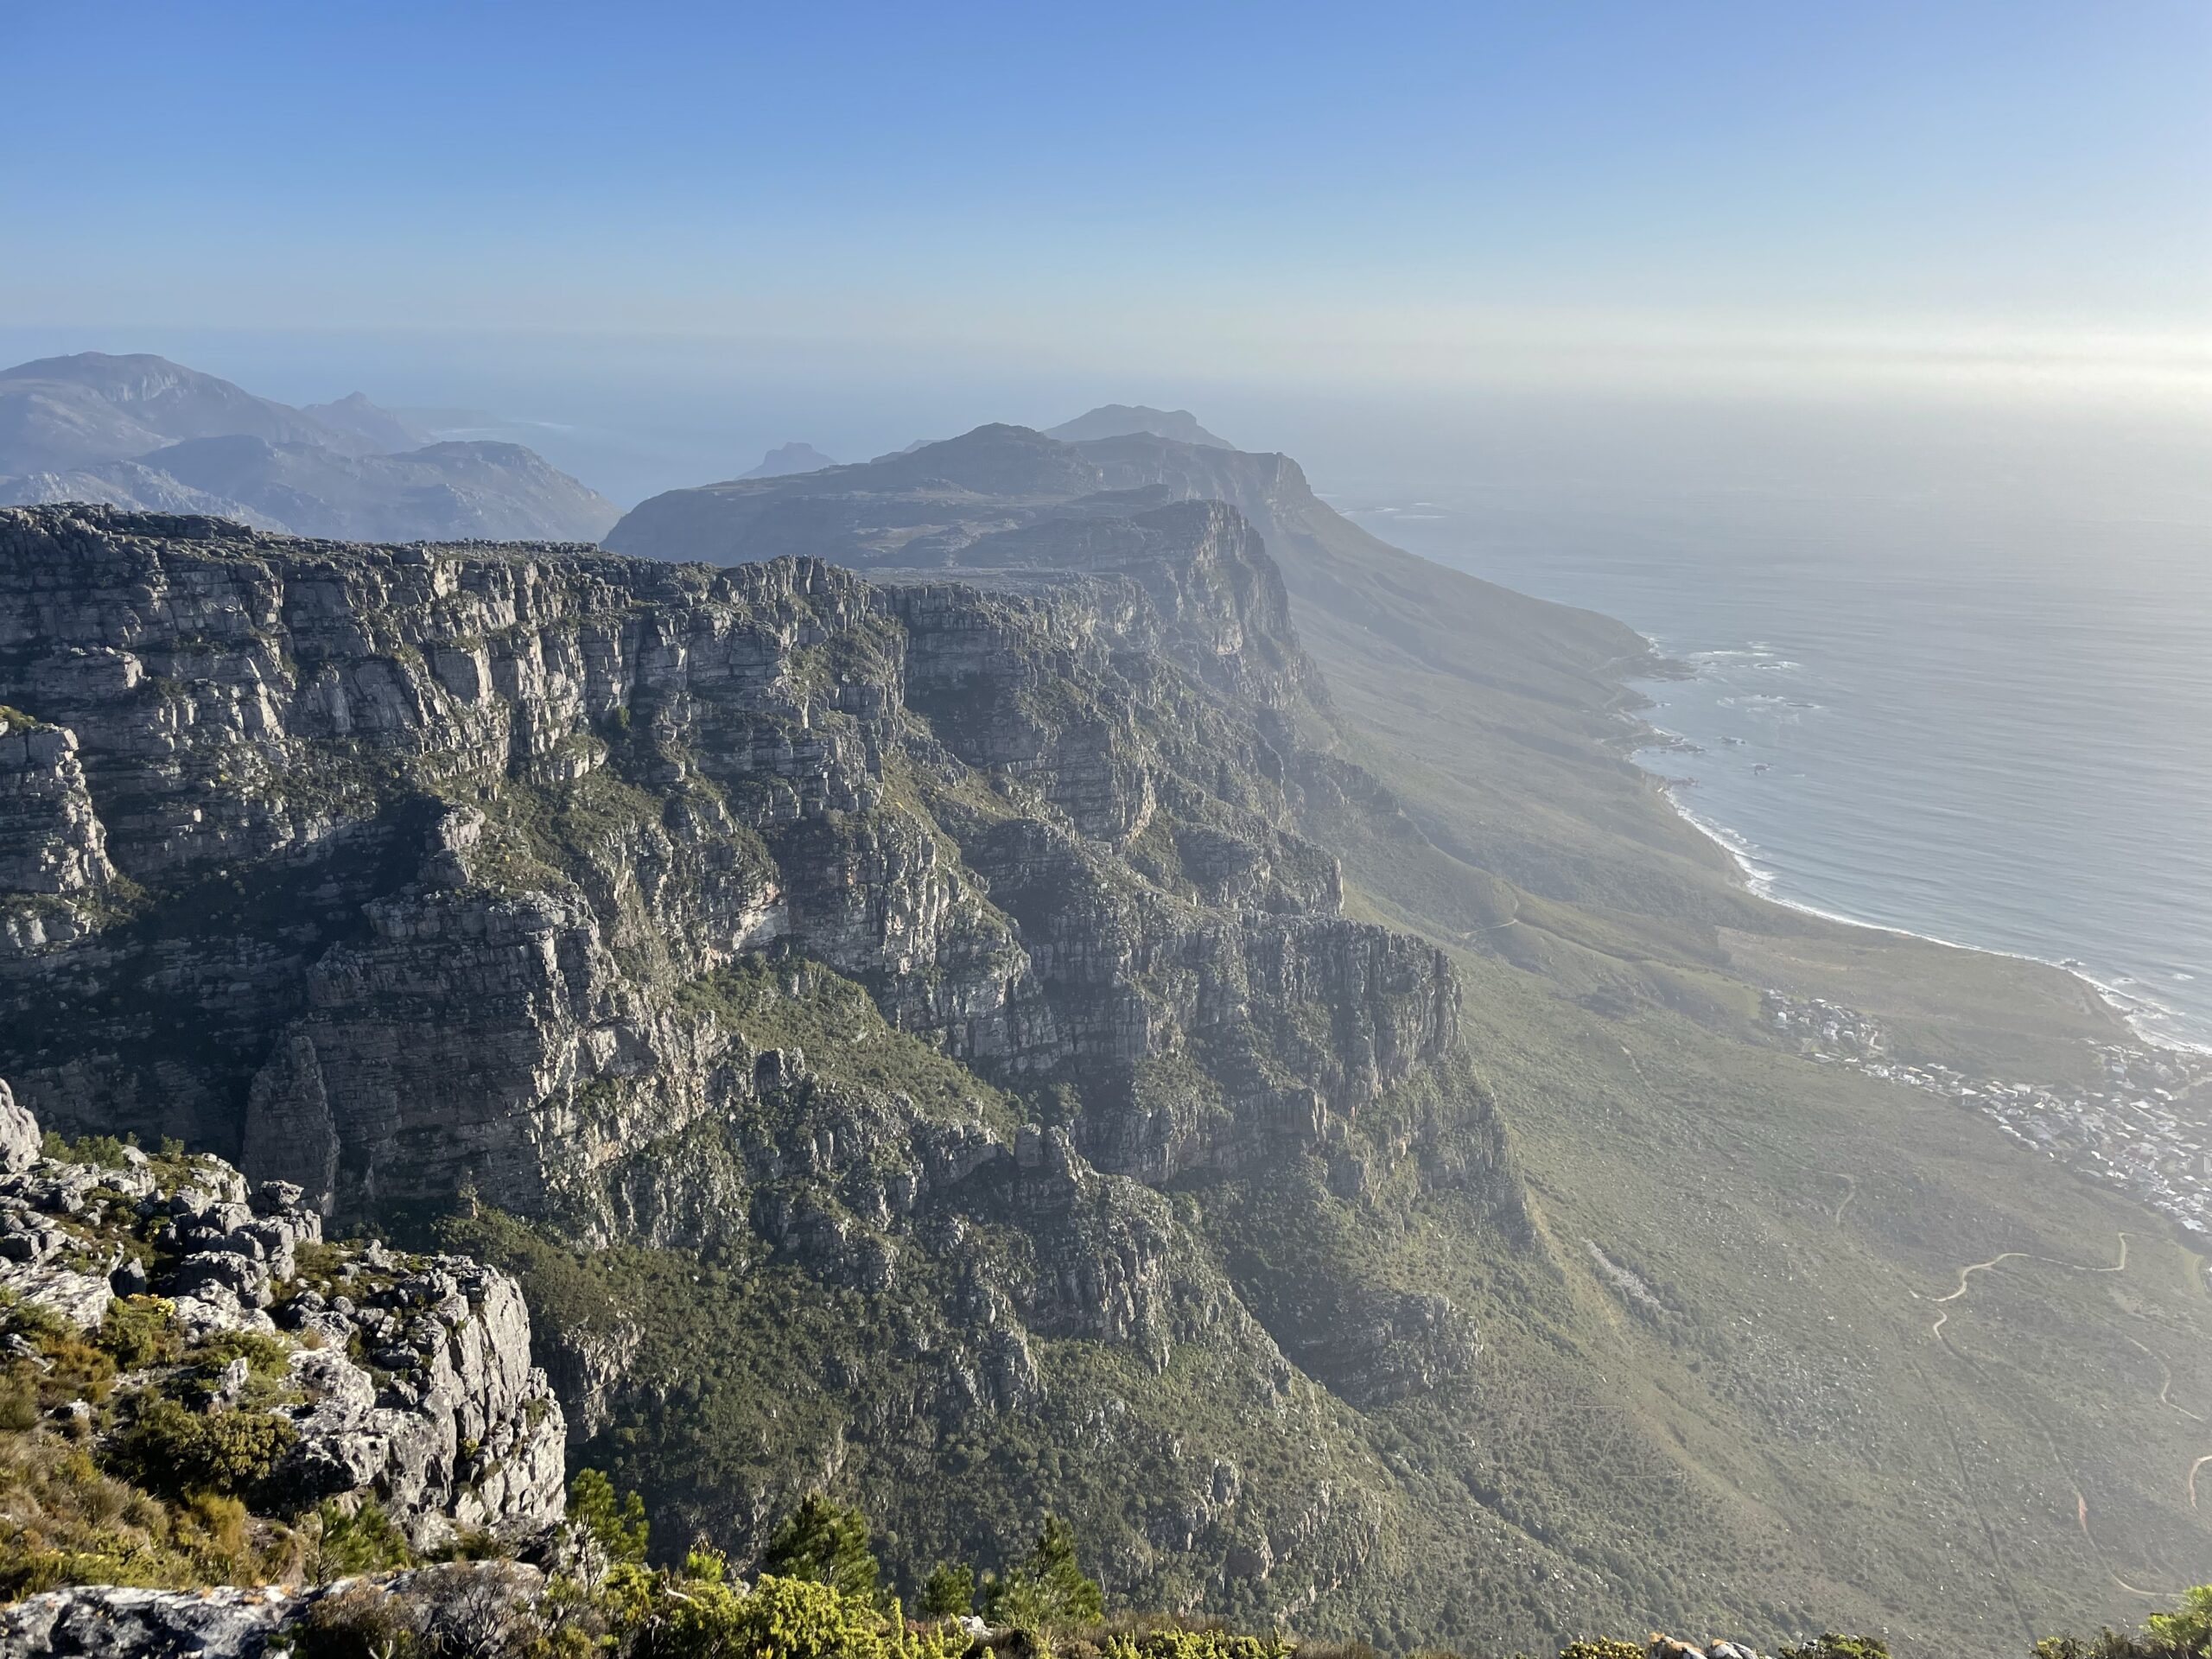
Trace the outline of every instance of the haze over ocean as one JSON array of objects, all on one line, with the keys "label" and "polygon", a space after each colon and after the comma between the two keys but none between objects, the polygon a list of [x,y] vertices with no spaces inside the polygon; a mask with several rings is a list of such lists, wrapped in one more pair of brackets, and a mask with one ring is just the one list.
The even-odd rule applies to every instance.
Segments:
[{"label": "haze over ocean", "polygon": [[2115,478],[2080,431],[2046,434],[2042,467],[1965,465],[1953,454],[1948,487],[1901,474],[1848,488],[1588,485],[1579,494],[1471,459],[1461,475],[1484,481],[1343,495],[1338,504],[1385,538],[1528,592],[1605,611],[1633,624],[1696,671],[1692,679],[1649,685],[1651,721],[1695,747],[1639,757],[1663,777],[1696,780],[1675,792],[1683,808],[1739,851],[1762,888],[1780,899],[1962,944],[2069,963],[2128,1000],[2148,1035],[2212,1046],[2212,516],[2205,512],[2202,433],[2173,428],[2163,480]]}]

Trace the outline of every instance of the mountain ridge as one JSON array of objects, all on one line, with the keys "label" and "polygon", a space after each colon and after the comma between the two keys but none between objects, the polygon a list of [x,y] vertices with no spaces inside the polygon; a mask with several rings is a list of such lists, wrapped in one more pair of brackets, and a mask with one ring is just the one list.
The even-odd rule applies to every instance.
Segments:
[{"label": "mountain ridge", "polygon": [[117,357],[89,353],[37,360],[0,372],[0,499],[27,504],[87,499],[142,510],[213,512],[267,529],[352,538],[595,538],[620,517],[613,505],[520,445],[441,442],[359,393],[304,410],[256,397],[229,382],[146,353]]}]

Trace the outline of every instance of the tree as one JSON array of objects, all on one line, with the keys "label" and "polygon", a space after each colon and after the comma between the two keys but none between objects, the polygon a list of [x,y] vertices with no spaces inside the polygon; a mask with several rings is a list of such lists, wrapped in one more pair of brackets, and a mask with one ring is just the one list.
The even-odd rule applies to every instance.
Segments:
[{"label": "tree", "polygon": [[968,1614],[973,1607],[976,1590],[975,1569],[965,1564],[940,1564],[928,1577],[923,1586],[920,1606],[924,1615],[938,1619]]},{"label": "tree", "polygon": [[2196,1656],[2212,1652],[2212,1584],[2191,1587],[2183,1592],[2180,1605],[2172,1612],[2151,1614],[2146,1620],[2147,1628],[2153,1639],[2171,1644],[2177,1651]]},{"label": "tree", "polygon": [[633,1491],[618,1500],[612,1481],[600,1471],[588,1467],[580,1469],[571,1483],[565,1515],[569,1524],[599,1549],[609,1563],[639,1565],[645,1560],[649,1533],[642,1497]]},{"label": "tree", "polygon": [[868,1546],[868,1524],[859,1509],[839,1506],[818,1492],[810,1494],[772,1536],[762,1560],[763,1574],[829,1586],[849,1599],[872,1602],[877,1592],[879,1567]]},{"label": "tree", "polygon": [[642,1500],[634,1491],[618,1498],[612,1483],[602,1472],[588,1467],[580,1469],[572,1481],[556,1558],[560,1570],[602,1614],[619,1620],[636,1616],[642,1611],[650,1592],[652,1577],[645,1565],[650,1532]]},{"label": "tree", "polygon": [[994,1623],[1040,1633],[1096,1624],[1103,1615],[1103,1591],[1098,1582],[1083,1574],[1077,1561],[1074,1531],[1069,1522],[1056,1516],[1047,1516],[1029,1557],[986,1592],[986,1616]]}]

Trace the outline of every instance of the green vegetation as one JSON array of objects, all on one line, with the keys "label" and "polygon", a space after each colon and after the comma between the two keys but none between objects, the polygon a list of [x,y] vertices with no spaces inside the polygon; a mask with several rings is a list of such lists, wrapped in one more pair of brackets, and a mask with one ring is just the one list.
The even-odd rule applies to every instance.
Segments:
[{"label": "green vegetation", "polygon": [[925,1116],[979,1121],[1007,1134],[1023,1119],[1021,1110],[1005,1094],[919,1037],[889,1025],[863,986],[817,964],[794,957],[749,958],[683,987],[678,1001],[689,1010],[711,1013],[728,1028],[741,1033],[754,1050],[797,1049],[804,1054],[809,1069],[829,1083],[851,1088],[905,1094]]},{"label": "green vegetation", "polygon": [[868,1522],[858,1509],[839,1506],[818,1493],[810,1493],[772,1536],[762,1558],[761,1572],[784,1579],[828,1586],[849,1600],[869,1602],[877,1598],[879,1567],[869,1548]]},{"label": "green vegetation", "polygon": [[313,1576],[321,1580],[403,1569],[414,1566],[416,1559],[404,1535],[377,1502],[366,1499],[350,1510],[327,1503],[318,1510],[313,1560]]},{"label": "green vegetation", "polygon": [[920,1602],[921,1612],[931,1618],[950,1618],[973,1612],[977,1582],[974,1567],[964,1563],[940,1564],[930,1573],[924,1583]]},{"label": "green vegetation", "polygon": [[277,1459],[296,1438],[289,1424],[266,1413],[222,1408],[196,1413],[173,1398],[158,1396],[140,1402],[133,1417],[117,1439],[111,1455],[116,1467],[147,1490],[179,1499],[202,1492],[227,1497],[257,1494]]},{"label": "green vegetation", "polygon": [[1097,1581],[1083,1574],[1077,1562],[1074,1531],[1068,1522],[1058,1516],[1047,1516],[1030,1554],[1001,1577],[986,1581],[983,1592],[984,1614],[990,1622],[1046,1634],[1096,1624],[1103,1615],[1103,1593]]}]

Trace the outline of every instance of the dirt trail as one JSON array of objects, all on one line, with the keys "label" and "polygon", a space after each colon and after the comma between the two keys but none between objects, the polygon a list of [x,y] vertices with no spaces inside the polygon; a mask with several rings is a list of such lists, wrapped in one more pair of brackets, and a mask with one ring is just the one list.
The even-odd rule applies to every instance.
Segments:
[{"label": "dirt trail", "polygon": [[1840,1225],[1846,1210],[1856,1197],[1858,1185],[1855,1178],[1841,1172],[1832,1171],[1827,1173],[1845,1184],[1847,1190],[1833,1212],[1835,1224]]},{"label": "dirt trail", "polygon": [[2201,1422],[2205,1421],[2200,1414],[2172,1401],[2171,1395],[2173,1376],[2171,1366],[2159,1353],[2133,1337],[2124,1337],[2125,1340],[2153,1360],[2159,1368],[2162,1379],[2158,1396],[2159,1402],[2192,1421]]},{"label": "dirt trail", "polygon": [[[1936,1306],[1959,1300],[1967,1293],[1971,1274],[1992,1271],[2009,1260],[2031,1260],[2076,1272],[2101,1274],[2124,1272],[2127,1267],[2129,1234],[2122,1230],[2118,1234],[2120,1244],[2118,1262],[2110,1266],[2087,1265],[2017,1250],[2006,1251],[1985,1262],[1972,1263],[1959,1270],[1957,1287],[1943,1296],[1929,1299]],[[1941,1327],[1948,1315],[1939,1316],[1930,1331],[1941,1341]]]},{"label": "dirt trail", "polygon": [[2196,1480],[2197,1472],[2207,1462],[2212,1462],[2212,1453],[2199,1458],[2191,1465],[2187,1479],[2187,1493],[2190,1508],[2194,1510],[2197,1509]]},{"label": "dirt trail", "polygon": [[[2088,1503],[2047,1428],[2037,1427],[2049,1456],[2075,1497],[2077,1526],[2085,1542],[2113,1585],[2130,1596],[2150,1600],[2169,1600],[2174,1592],[2147,1590],[2124,1579],[2112,1565],[2111,1558],[2091,1530]],[[1972,1263],[1960,1270],[1956,1288],[1944,1296],[1931,1299],[1936,1305],[1957,1301],[1967,1294],[1973,1274],[1993,1271],[2008,1260],[2031,1260],[2074,1272],[2102,1274],[2124,1272],[2127,1267],[2129,1233],[2119,1230],[2119,1260],[2110,1266],[2093,1266],[2018,1251],[2006,1251],[1985,1262]],[[2199,1422],[2198,1415],[2171,1400],[2171,1370],[2162,1357],[2131,1336],[2126,1339],[2152,1358],[2161,1370],[2160,1402]],[[1931,1335],[1947,1351],[1981,1376],[1983,1368],[1942,1334],[1950,1314],[1948,1310],[1938,1314],[1931,1326]],[[2212,1459],[2211,1453],[2193,1463],[2188,1473],[2187,1488],[2191,1509],[2196,1508],[2196,1479],[2197,1471]]]}]

